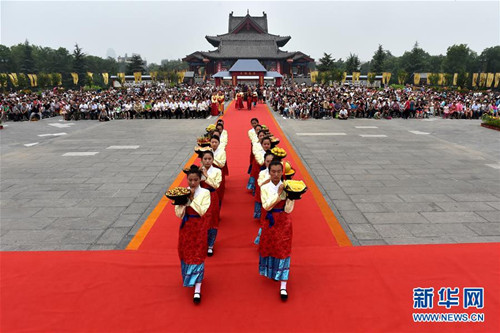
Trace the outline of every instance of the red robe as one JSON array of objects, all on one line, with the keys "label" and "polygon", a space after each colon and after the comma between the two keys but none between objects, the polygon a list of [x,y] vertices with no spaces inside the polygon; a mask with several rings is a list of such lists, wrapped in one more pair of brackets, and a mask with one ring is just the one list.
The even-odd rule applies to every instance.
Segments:
[{"label": "red robe", "polygon": [[[289,213],[281,212],[273,212],[272,215],[274,219],[274,225],[270,227],[270,221],[266,219],[267,212],[262,208],[261,221],[262,232],[261,234],[259,246],[259,252],[261,257],[266,257],[271,256],[278,259],[285,259],[291,255],[291,249],[293,232],[292,227],[292,221]],[[275,205],[274,209],[283,209],[286,201],[284,200]]]},{"label": "red robe", "polygon": [[248,110],[251,110],[252,106],[252,96],[249,94],[247,97],[247,106]]},{"label": "red robe", "polygon": [[222,202],[225,192],[225,179],[224,168],[226,167],[227,163],[226,163],[224,167],[222,169],[217,167],[215,164],[213,166],[221,170],[222,172],[222,180],[217,190],[218,198],[218,205],[220,200],[220,202]]},{"label": "red robe", "polygon": [[211,203],[205,215],[208,220],[210,221],[209,224],[209,228],[213,229],[217,229],[219,225],[220,210],[219,203],[219,198],[218,191],[213,188],[213,187],[209,185],[204,181],[203,180],[200,184],[201,187],[209,190],[210,192],[210,197]]},{"label": "red robe", "polygon": [[215,101],[216,99],[215,103],[213,98],[212,100],[211,109],[211,115],[213,116],[217,116],[219,114],[219,110],[217,109],[219,108],[218,103],[216,98]]},{"label": "red robe", "polygon": [[[202,264],[206,258],[208,247],[208,241],[207,234],[209,227],[209,221],[205,215],[201,217],[191,217],[184,223],[183,227],[179,230],[178,249],[179,258],[187,264],[194,265]],[[186,211],[185,214],[192,215],[199,215],[196,211],[190,207],[186,207]]]},{"label": "red robe", "polygon": [[238,109],[242,109],[243,107],[243,101],[242,96],[238,93],[236,102],[236,106]]}]

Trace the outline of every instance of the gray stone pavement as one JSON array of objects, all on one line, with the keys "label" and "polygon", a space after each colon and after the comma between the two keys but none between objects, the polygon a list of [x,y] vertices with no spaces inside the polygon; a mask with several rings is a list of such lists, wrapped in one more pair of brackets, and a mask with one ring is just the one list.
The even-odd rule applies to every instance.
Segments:
[{"label": "gray stone pavement", "polygon": [[480,120],[446,120],[435,118],[428,120],[403,119],[381,120],[366,119],[332,120],[318,120],[310,119],[306,121],[286,119],[272,112],[316,182],[350,239],[354,245],[413,244],[486,242],[500,242],[500,137],[499,132],[480,127]]},{"label": "gray stone pavement", "polygon": [[[192,154],[196,138],[213,119],[203,120],[118,120],[107,122],[86,121],[64,122],[57,117],[37,122],[7,123],[7,127],[0,132],[1,165],[0,184],[0,250],[69,250],[120,249],[125,248]],[[97,154],[88,156],[62,156],[69,152],[92,152]],[[111,146],[121,146],[128,149],[107,149]]]}]

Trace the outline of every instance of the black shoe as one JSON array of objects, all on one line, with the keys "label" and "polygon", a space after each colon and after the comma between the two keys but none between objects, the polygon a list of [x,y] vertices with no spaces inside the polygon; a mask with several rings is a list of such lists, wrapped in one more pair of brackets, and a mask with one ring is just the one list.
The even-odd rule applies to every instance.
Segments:
[{"label": "black shoe", "polygon": [[286,289],[281,289],[280,292],[280,296],[282,301],[287,301],[288,297],[288,294]]},{"label": "black shoe", "polygon": [[196,304],[200,304],[201,302],[201,293],[199,293],[195,292],[193,298],[193,302]]},{"label": "black shoe", "polygon": [[211,257],[212,255],[213,257],[214,252],[212,248],[211,250],[210,247],[207,252],[207,256]]}]

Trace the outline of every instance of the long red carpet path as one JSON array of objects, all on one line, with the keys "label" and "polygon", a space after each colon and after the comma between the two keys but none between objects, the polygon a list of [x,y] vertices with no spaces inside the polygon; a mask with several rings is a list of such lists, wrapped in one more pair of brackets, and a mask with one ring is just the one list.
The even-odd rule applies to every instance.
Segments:
[{"label": "long red carpet path", "polygon": [[[279,298],[278,284],[258,275],[258,253],[253,241],[259,226],[252,219],[253,199],[246,191],[249,146],[248,133],[250,117],[258,117],[276,136],[286,140],[264,104],[251,112],[235,110],[233,102],[224,118],[229,135],[228,160],[230,175],[227,179],[226,192],[221,214],[221,221],[214,257],[207,258],[205,278],[202,289],[203,301],[198,307],[192,304],[192,288],[182,288],[179,261],[176,250],[179,221],[173,213],[172,205],[162,200],[131,247],[138,250],[54,252],[0,252],[1,295],[0,332],[178,332],[182,331],[285,332],[293,331],[308,332],[429,332],[500,332],[500,244],[477,244],[402,246],[351,246],[314,190],[309,175],[298,167],[295,179],[304,179],[312,189],[297,205],[293,213],[294,233],[288,303],[282,303]],[[412,312],[429,313],[483,313],[486,321],[479,323],[413,323]],[[484,287],[484,308],[463,310],[462,305],[462,291],[464,287]],[[434,287],[434,308],[429,310],[413,310],[413,287]],[[460,287],[460,305],[448,309],[437,305],[440,287]],[[289,159],[295,168],[298,164],[296,155],[290,154]],[[281,146],[289,152],[291,148],[285,141]]]}]

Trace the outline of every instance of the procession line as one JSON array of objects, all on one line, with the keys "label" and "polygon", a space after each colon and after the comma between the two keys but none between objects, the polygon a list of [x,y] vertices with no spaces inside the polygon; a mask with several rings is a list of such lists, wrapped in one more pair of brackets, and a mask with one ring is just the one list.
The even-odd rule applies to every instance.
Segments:
[{"label": "procession line", "polygon": [[[159,202],[144,222],[140,229],[137,232],[127,246],[125,250],[137,250],[140,246],[159,217],[165,208],[165,207],[170,200],[163,196]],[[170,189],[174,188],[180,185],[183,180],[186,174],[181,170],[178,175],[169,188]],[[197,154],[193,154],[185,165],[183,169],[188,167],[194,163],[197,157]],[[224,113],[224,115],[233,102],[232,100],[228,105]],[[219,119],[224,117],[222,115]]]},{"label": "procession line", "polygon": [[282,142],[287,144],[290,148],[288,152],[296,163],[301,173],[308,188],[312,193],[323,215],[339,246],[352,246],[351,242],[331,209],[321,193],[315,182],[303,164],[301,159],[295,151],[267,105],[266,108],[270,114],[271,118],[280,134]]}]

